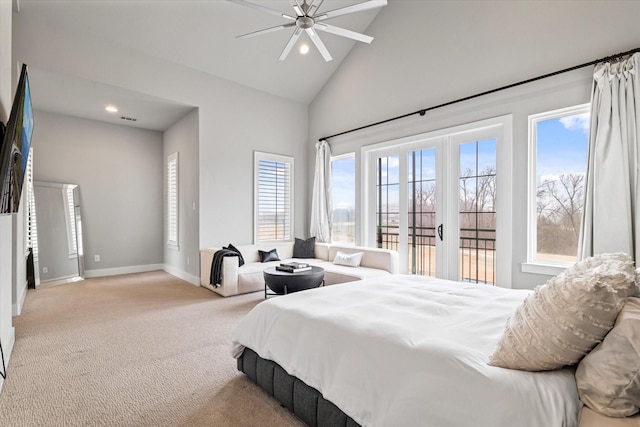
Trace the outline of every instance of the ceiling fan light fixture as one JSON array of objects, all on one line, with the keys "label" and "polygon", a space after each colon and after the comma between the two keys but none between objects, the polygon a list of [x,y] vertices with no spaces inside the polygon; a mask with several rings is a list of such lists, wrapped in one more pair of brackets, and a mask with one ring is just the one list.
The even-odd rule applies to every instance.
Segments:
[{"label": "ceiling fan light fixture", "polygon": [[[332,57],[316,31],[329,33],[365,43],[371,43],[374,37],[320,22],[341,16],[376,8],[387,6],[387,0],[370,0],[349,6],[324,12],[318,13],[324,0],[303,0],[289,0],[290,4],[296,13],[295,17],[283,13],[277,10],[245,0],[228,0],[228,1],[262,11],[294,21],[287,24],[256,31],[238,36],[236,38],[246,38],[294,27],[294,31],[281,54],[279,60],[284,61],[296,43],[301,33],[305,31],[315,46],[326,61],[331,61]],[[300,46],[300,54],[307,54],[309,46]]]},{"label": "ceiling fan light fixture", "polygon": [[306,44],[302,44],[299,49],[299,51],[302,55],[306,55],[308,53],[310,49],[308,45]]}]

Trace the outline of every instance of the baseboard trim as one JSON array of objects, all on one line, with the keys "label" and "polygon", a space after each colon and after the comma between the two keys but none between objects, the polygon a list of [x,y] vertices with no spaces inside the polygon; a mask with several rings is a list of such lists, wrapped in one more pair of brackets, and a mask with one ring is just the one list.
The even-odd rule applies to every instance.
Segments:
[{"label": "baseboard trim", "polygon": [[163,270],[170,274],[179,278],[195,286],[200,286],[200,278],[184,271],[176,267],[170,265],[164,264]]},{"label": "baseboard trim", "polygon": [[90,278],[110,276],[126,274],[147,272],[152,271],[161,270],[165,269],[163,264],[149,264],[147,265],[142,265],[122,267],[103,269],[85,270],[85,278]]},{"label": "baseboard trim", "polygon": [[15,316],[19,316],[20,314],[26,298],[28,287],[28,283],[26,282],[25,281],[24,286],[21,290],[22,290],[17,297],[17,300],[15,304],[12,304],[12,315]]},{"label": "baseboard trim", "polygon": [[[11,327],[9,336],[7,342],[3,342],[2,348],[4,357],[5,365],[5,372],[9,371],[8,370],[9,363],[12,352],[15,342],[15,327]],[[4,380],[0,376],[0,394],[3,388]]]}]

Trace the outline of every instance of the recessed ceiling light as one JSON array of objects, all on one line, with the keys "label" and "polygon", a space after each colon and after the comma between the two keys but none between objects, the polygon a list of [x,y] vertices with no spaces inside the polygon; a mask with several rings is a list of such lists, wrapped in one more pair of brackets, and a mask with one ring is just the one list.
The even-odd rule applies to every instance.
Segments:
[{"label": "recessed ceiling light", "polygon": [[302,44],[300,47],[299,51],[302,55],[306,55],[309,51],[309,46],[306,44]]},{"label": "recessed ceiling light", "polygon": [[111,113],[115,113],[119,111],[118,110],[115,106],[111,105],[109,105],[105,107],[105,110]]}]

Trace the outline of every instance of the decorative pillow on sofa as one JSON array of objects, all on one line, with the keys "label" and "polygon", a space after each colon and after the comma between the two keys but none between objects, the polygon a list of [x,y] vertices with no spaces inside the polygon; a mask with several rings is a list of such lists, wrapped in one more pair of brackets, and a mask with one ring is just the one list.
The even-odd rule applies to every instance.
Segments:
[{"label": "decorative pillow on sofa", "polygon": [[360,265],[362,258],[364,254],[363,252],[359,252],[351,254],[346,253],[337,251],[336,255],[334,259],[333,263],[337,265],[341,265],[353,267],[357,267]]},{"label": "decorative pillow on sofa", "polygon": [[230,243],[227,248],[223,246],[223,249],[231,250],[232,251],[236,253],[237,253],[239,260],[239,266],[241,266],[245,264],[244,259],[241,253],[235,246]]},{"label": "decorative pillow on sofa", "polygon": [[267,251],[258,250],[259,258],[262,263],[272,261],[279,261],[280,259],[277,253],[276,249],[271,249],[273,250]]},{"label": "decorative pillow on sofa", "polygon": [[625,417],[633,415],[639,412],[640,398],[640,298],[629,298],[619,315],[614,327],[607,335],[603,341],[580,362],[575,374],[580,399],[591,409],[597,412],[610,417]]},{"label": "decorative pillow on sofa", "polygon": [[635,273],[633,263],[630,257],[622,253],[598,255],[579,262],[534,290],[511,317],[494,353],[490,356],[489,365],[531,371],[551,370],[576,363],[596,345],[602,340],[612,327],[629,294],[635,289]]},{"label": "decorative pillow on sofa", "polygon": [[315,258],[315,237],[311,237],[311,238],[304,240],[295,237],[293,252],[293,258]]}]

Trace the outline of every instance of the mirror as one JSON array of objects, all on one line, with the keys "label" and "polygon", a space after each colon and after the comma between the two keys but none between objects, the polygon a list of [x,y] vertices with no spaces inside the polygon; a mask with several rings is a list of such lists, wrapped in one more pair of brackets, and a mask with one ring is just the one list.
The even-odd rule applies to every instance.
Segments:
[{"label": "mirror", "polygon": [[79,187],[75,184],[40,182],[34,182],[34,193],[37,229],[37,251],[34,249],[33,260],[36,273],[36,287],[40,284],[60,284],[83,280],[84,274],[84,267],[82,237],[82,225],[80,207]]}]

